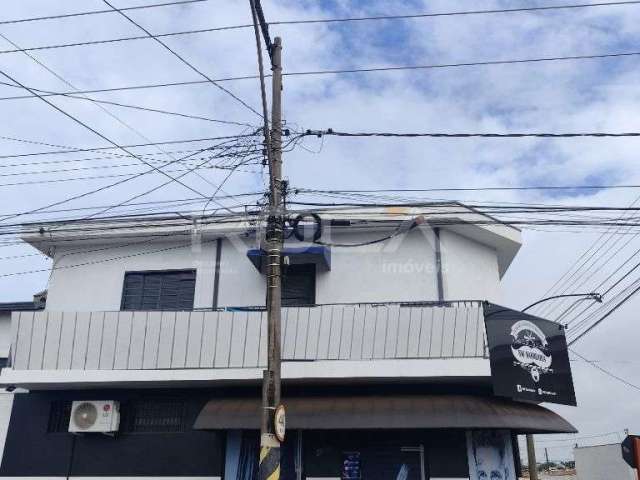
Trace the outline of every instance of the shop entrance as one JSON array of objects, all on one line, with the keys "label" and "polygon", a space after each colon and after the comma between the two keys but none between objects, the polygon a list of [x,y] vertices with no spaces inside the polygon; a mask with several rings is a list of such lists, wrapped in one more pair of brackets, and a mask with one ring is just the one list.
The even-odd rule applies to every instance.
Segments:
[{"label": "shop entrance", "polygon": [[361,461],[361,468],[360,477],[349,477],[344,466],[341,478],[345,480],[354,478],[356,480],[427,480],[425,460],[425,450],[423,445],[406,447],[408,446],[385,445],[383,446],[363,449],[360,453]]},{"label": "shop entrance", "polygon": [[[358,480],[428,480],[432,478],[469,478],[465,431],[440,430],[289,430],[282,448],[281,480],[325,479]],[[227,459],[224,480],[255,480],[257,471],[258,431],[236,431],[229,433],[227,447]]]},{"label": "shop entrance", "polygon": [[[419,431],[374,431],[303,431],[303,478],[326,477],[347,480],[426,480],[430,479],[429,446],[423,439],[426,435]],[[466,458],[462,449],[462,459],[466,464]]]}]

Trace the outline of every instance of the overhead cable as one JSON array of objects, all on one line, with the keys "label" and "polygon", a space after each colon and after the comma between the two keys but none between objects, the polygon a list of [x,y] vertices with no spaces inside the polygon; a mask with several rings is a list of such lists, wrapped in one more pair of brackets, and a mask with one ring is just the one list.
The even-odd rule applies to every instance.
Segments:
[{"label": "overhead cable", "polygon": [[122,9],[119,9],[114,6],[107,0],[103,0],[104,3],[117,12],[129,22],[145,33],[148,37],[152,39],[193,71],[205,79],[214,86],[260,117],[262,116],[260,113],[247,103],[232,92],[219,84],[204,72],[196,67],[175,50],[158,38],[147,29],[127,15]]},{"label": "overhead cable", "polygon": [[[223,136],[196,138],[192,139],[182,139],[143,143],[122,145],[117,147],[115,146],[89,147],[72,148],[55,151],[46,151],[32,152],[17,154],[0,155],[0,159],[28,157],[34,156],[49,155],[67,154],[83,152],[92,152],[119,149],[120,148],[128,148],[126,149],[163,145],[206,142],[213,141],[231,139],[237,139],[251,137],[255,137],[258,133],[250,133],[246,134],[228,135]],[[127,154],[123,157],[130,157],[133,155]]]},{"label": "overhead cable", "polygon": [[[23,23],[49,20],[53,20],[76,17],[115,13],[110,9],[106,10],[98,10],[75,12],[64,14],[44,16],[0,21],[0,25]],[[120,8],[124,11],[148,9],[169,6],[176,6],[204,2],[208,0],[180,0],[169,2],[135,6]]]},{"label": "overhead cable", "polygon": [[[160,114],[198,120],[206,121],[216,123],[240,126],[246,126],[250,127],[253,125],[243,122],[217,119],[205,116],[171,111],[156,108],[125,103],[93,98],[71,93],[57,92],[30,87],[33,90],[41,94],[41,96],[62,96],[66,98],[89,101],[93,103],[108,105]],[[21,88],[8,82],[0,82],[0,84],[10,87]],[[35,96],[24,96],[21,98],[38,98]]]},{"label": "overhead cable", "polygon": [[[162,170],[162,167],[156,166],[137,156],[97,130],[78,118],[59,107],[45,98],[39,97],[43,102],[73,121],[88,130],[117,148],[128,154],[132,157],[137,159],[159,173],[172,179],[174,178]],[[0,74],[31,93],[39,95],[22,84],[16,79],[4,71],[0,70]],[[178,180],[177,183],[197,194],[204,196],[202,193],[190,186]]]},{"label": "overhead cable", "polygon": [[610,316],[633,297],[640,291],[640,286],[637,286],[627,295],[610,310],[605,314],[593,323],[579,334],[572,338],[568,345],[572,345],[593,330],[597,326],[605,320]]},{"label": "overhead cable", "polygon": [[533,137],[538,138],[565,138],[588,137],[640,137],[640,132],[581,132],[557,133],[535,132],[492,133],[457,133],[435,132],[406,133],[396,132],[352,132],[336,131],[332,129],[325,130],[308,130],[300,134],[307,136],[367,137],[409,138],[420,138],[424,137],[437,138],[529,138]]},{"label": "overhead cable", "polygon": [[621,377],[602,367],[595,362],[591,361],[573,349],[570,349],[571,352],[586,362],[590,365],[606,375],[626,385],[627,386],[636,390],[640,390],[640,386],[632,383],[625,379]]},{"label": "overhead cable", "polygon": [[[384,72],[435,69],[516,64],[596,59],[635,57],[640,55],[640,51],[614,53],[564,56],[541,57],[520,59],[494,60],[451,63],[417,65],[376,67],[365,67],[342,69],[335,69],[283,72],[283,76],[292,77],[300,76]],[[169,82],[161,83],[87,90],[76,92],[68,92],[79,94],[94,93],[181,86],[200,85],[212,82],[208,80],[193,80],[189,81]],[[84,45],[99,43],[105,43],[106,41],[86,42],[53,46],[0,51],[0,54]],[[244,75],[211,79],[215,83],[254,79],[260,78],[256,75]],[[15,96],[11,97],[0,97],[0,100],[11,100],[29,98],[29,96]],[[154,38],[163,36],[155,34]],[[133,37],[139,39],[150,37]]]},{"label": "overhead cable", "polygon": [[[579,9],[598,7],[629,6],[638,5],[639,0],[574,4],[556,5],[502,9],[471,10],[463,11],[408,14],[353,17],[308,19],[298,19],[264,22],[265,26],[276,25],[280,26],[312,24],[325,24],[351,22],[401,20],[456,16],[464,16],[488,14],[502,14],[551,11],[556,10]],[[0,21],[0,25],[67,18],[90,15],[114,13],[114,10],[94,10],[96,11],[78,12],[67,14],[36,17],[12,20]],[[238,24],[193,30],[170,32],[156,36],[176,36],[252,28],[252,24]],[[123,11],[200,2],[205,0],[185,0],[175,2],[119,8]],[[133,40],[142,39],[146,37],[130,37],[119,39],[110,39],[105,42]],[[99,41],[95,43],[105,43]]]}]

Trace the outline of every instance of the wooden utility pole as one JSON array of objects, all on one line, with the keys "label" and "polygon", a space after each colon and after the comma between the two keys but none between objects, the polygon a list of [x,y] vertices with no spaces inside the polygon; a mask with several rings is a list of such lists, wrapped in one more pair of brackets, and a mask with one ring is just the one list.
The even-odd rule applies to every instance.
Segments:
[{"label": "wooden utility pole", "polygon": [[282,119],[281,100],[282,86],[281,39],[276,37],[271,49],[272,67],[272,120],[269,145],[266,147],[271,149],[269,157],[270,188],[269,205],[265,243],[267,263],[266,267],[268,334],[268,344],[267,348],[268,358],[267,370],[263,371],[262,402],[262,412],[259,465],[259,480],[278,480],[280,473],[280,443],[275,430],[275,412],[280,403],[281,381],[281,327],[281,255],[283,240],[284,213],[282,207],[282,139]]},{"label": "wooden utility pole", "polygon": [[527,434],[526,436],[527,450],[528,462],[529,476],[530,480],[538,480],[537,462],[536,457],[534,441],[532,434]]}]

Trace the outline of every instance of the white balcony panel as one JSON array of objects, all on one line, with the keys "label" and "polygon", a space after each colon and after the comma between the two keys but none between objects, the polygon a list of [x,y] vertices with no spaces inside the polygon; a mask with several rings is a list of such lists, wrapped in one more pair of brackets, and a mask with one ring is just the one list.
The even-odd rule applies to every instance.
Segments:
[{"label": "white balcony panel", "polygon": [[[266,365],[267,317],[265,311],[245,310],[225,311],[165,312],[22,312],[14,314],[11,357],[13,370],[139,370],[245,368],[260,368]],[[441,306],[383,304],[341,305],[284,308],[282,318],[282,356],[284,361],[305,361],[336,360],[353,361],[395,359],[480,358],[487,356],[481,304],[468,302]]]}]

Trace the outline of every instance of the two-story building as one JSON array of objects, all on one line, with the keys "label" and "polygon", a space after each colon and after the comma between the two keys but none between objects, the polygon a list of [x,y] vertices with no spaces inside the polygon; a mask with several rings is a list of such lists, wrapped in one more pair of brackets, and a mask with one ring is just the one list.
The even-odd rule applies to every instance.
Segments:
[{"label": "two-story building", "polygon": [[[201,217],[146,217],[25,226],[23,240],[53,259],[45,311],[13,313],[10,366],[2,371],[0,381],[8,387],[25,389],[29,392],[16,394],[0,475],[14,477],[168,477],[250,479],[256,469],[262,371],[266,364],[266,331],[264,254],[261,244],[265,219],[258,215]],[[286,479],[321,478],[414,479],[470,478],[482,441],[469,450],[470,432],[507,434],[509,441],[496,450],[495,464],[518,462],[516,434],[576,431],[570,424],[544,407],[493,396],[482,302],[500,303],[500,281],[521,246],[520,232],[458,203],[416,207],[357,208],[316,211],[321,221],[307,216],[287,231],[284,252],[282,347],[283,402],[288,410],[281,476]],[[75,410],[82,402],[109,401],[120,413],[119,424],[108,433],[69,433],[69,425],[93,420],[106,411]]]}]

